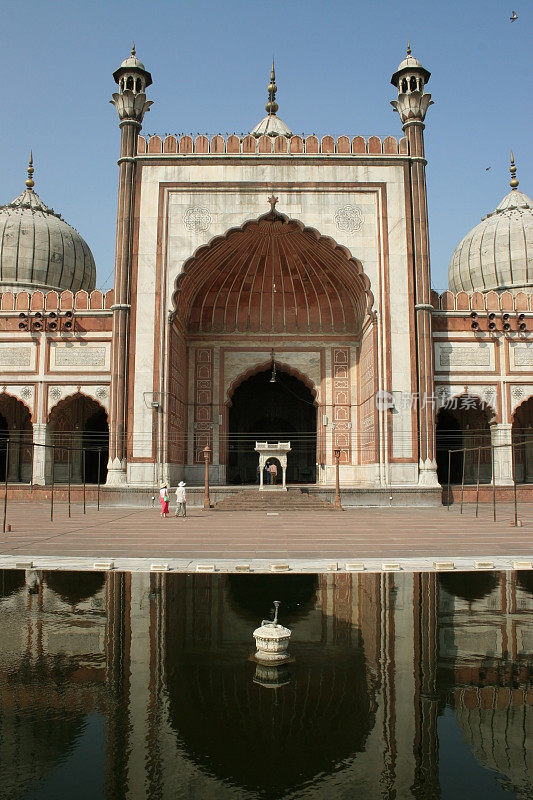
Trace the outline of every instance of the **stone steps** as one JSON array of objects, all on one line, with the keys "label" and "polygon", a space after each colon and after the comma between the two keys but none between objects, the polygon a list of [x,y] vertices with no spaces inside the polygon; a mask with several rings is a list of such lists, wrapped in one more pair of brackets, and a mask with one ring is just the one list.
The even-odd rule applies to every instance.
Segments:
[{"label": "stone steps", "polygon": [[263,511],[268,512],[312,510],[333,510],[333,506],[329,501],[323,500],[315,496],[297,489],[290,489],[286,492],[280,491],[269,491],[261,492],[256,489],[250,489],[237,492],[217,502],[214,507],[214,511]]}]

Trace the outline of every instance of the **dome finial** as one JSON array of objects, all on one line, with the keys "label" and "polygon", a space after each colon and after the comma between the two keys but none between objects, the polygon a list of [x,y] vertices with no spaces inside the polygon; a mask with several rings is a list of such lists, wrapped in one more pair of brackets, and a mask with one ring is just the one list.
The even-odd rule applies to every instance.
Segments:
[{"label": "dome finial", "polygon": [[268,92],[268,101],[265,107],[268,115],[275,115],[279,107],[275,100],[277,89],[275,81],[275,70],[274,59],[273,57],[270,78],[270,82],[267,90]]},{"label": "dome finial", "polygon": [[131,56],[135,56],[136,54],[135,42],[133,40],[132,45],[131,52]]},{"label": "dome finial", "polygon": [[34,172],[32,151],[30,151],[29,161],[27,171],[28,177],[25,183],[26,187],[30,190],[32,190],[34,186],[33,175]]},{"label": "dome finial", "polygon": [[409,40],[407,43],[407,54],[408,56],[411,55],[411,46]]},{"label": "dome finial", "polygon": [[511,161],[510,170],[511,176],[510,185],[513,190],[517,189],[519,182],[516,176],[517,167],[515,166],[514,155],[511,149]]}]

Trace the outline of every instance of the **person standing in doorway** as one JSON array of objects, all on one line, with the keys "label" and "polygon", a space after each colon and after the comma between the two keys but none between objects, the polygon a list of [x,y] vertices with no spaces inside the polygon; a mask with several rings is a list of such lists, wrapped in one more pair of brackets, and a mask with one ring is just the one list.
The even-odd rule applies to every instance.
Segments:
[{"label": "person standing in doorway", "polygon": [[169,503],[168,488],[168,484],[164,482],[161,485],[159,494],[160,498],[161,510],[161,517],[168,517],[169,513]]},{"label": "person standing in doorway", "polygon": [[270,465],[269,469],[270,475],[270,483],[271,485],[275,485],[277,481],[277,472],[278,472],[276,463],[273,461]]},{"label": "person standing in doorway", "polygon": [[186,485],[184,481],[180,481],[178,485],[175,492],[176,496],[176,510],[175,515],[177,518],[181,514],[186,518],[186,492],[185,487]]},{"label": "person standing in doorway", "polygon": [[266,461],[264,466],[263,479],[263,484],[267,486],[270,482],[269,462],[267,461]]}]

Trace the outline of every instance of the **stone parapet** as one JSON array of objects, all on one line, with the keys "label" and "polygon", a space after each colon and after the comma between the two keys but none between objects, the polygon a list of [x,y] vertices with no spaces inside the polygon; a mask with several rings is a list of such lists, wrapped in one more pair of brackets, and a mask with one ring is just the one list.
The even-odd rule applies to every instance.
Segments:
[{"label": "stone parapet", "polygon": [[446,291],[441,294],[435,291],[431,291],[431,304],[435,311],[482,312],[524,312],[533,311],[533,293],[518,292],[513,294],[509,291],[498,292],[494,291],[483,293],[478,291],[472,292],[461,291],[457,293]]},{"label": "stone parapet", "polygon": [[214,136],[199,135],[194,138],[190,135],[175,136],[170,134],[163,138],[156,135],[147,138],[138,136],[137,154],[141,156],[166,154],[185,155],[217,155],[230,154],[253,155],[267,154],[308,155],[368,155],[409,156],[408,140],[405,136],[398,140],[390,135],[382,139],[376,136],[365,137],[361,136],[350,137],[344,134],[336,138],[327,134],[319,139],[316,135],[287,137],[281,136],[272,137],[264,135],[257,138],[251,135],[245,136],[234,134],[225,137],[219,134]]},{"label": "stone parapet", "polygon": [[83,289],[75,293],[67,290],[62,292],[52,291],[45,292],[37,290],[32,292],[22,291],[16,292],[8,291],[0,292],[0,314],[4,311],[43,311],[70,310],[81,311],[110,310],[114,302],[114,290],[110,290],[104,293],[96,289],[89,293]]}]

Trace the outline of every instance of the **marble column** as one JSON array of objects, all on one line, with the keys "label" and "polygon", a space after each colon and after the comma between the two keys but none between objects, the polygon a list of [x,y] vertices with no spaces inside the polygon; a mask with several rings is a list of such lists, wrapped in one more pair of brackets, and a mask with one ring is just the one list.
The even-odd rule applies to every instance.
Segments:
[{"label": "marble column", "polygon": [[494,447],[494,463],[495,483],[499,486],[513,485],[513,464],[512,441],[512,424],[495,424],[491,426],[491,443]]},{"label": "marble column", "polygon": [[47,424],[43,423],[33,423],[33,439],[34,443],[33,452],[32,477],[32,483],[38,485],[44,485],[50,482],[51,478],[51,473],[53,452],[51,447],[46,447],[43,445],[50,445],[50,435]]}]

